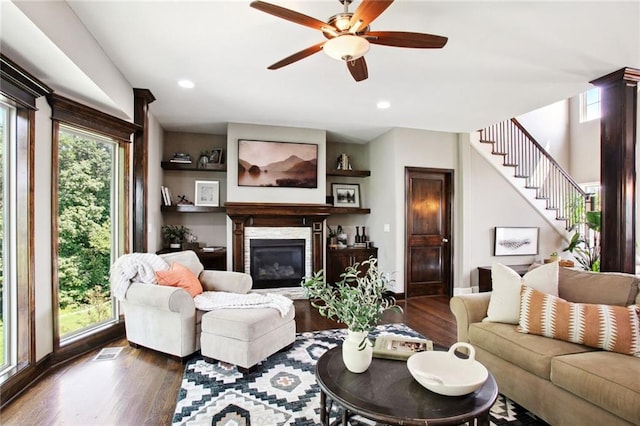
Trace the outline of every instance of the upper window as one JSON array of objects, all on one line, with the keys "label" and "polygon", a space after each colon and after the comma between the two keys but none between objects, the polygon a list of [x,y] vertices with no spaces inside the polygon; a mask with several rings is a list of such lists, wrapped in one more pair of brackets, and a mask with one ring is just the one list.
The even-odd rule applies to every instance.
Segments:
[{"label": "upper window", "polygon": [[580,114],[580,122],[584,122],[600,118],[601,114],[601,101],[600,90],[597,86],[585,92],[580,95],[580,103],[581,107]]}]

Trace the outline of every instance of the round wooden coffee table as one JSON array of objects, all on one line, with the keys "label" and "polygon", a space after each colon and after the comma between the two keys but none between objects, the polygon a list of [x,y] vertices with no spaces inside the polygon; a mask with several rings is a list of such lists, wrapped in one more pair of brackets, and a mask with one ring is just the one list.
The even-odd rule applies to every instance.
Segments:
[{"label": "round wooden coffee table", "polygon": [[484,385],[475,392],[467,395],[454,397],[440,395],[432,392],[421,386],[411,375],[404,361],[400,361],[375,358],[367,371],[360,374],[350,373],[343,364],[341,346],[337,346],[321,356],[316,365],[316,378],[321,390],[321,424],[328,425],[331,400],[345,409],[341,424],[346,425],[349,417],[356,414],[378,422],[397,425],[457,425],[467,422],[479,425],[489,425],[489,412],[498,395],[498,387],[491,373]]}]

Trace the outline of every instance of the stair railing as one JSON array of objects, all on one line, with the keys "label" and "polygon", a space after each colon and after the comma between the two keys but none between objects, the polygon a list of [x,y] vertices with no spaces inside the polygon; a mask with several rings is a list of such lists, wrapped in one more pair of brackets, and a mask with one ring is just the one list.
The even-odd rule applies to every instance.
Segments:
[{"label": "stair railing", "polygon": [[480,142],[493,143],[493,154],[503,156],[505,166],[514,168],[514,176],[526,179],[525,186],[536,190],[536,198],[546,200],[546,209],[556,211],[556,219],[565,221],[567,231],[579,227],[578,231],[584,235],[583,225],[585,221],[585,215],[590,197],[517,120],[514,118],[492,125],[480,130]]}]

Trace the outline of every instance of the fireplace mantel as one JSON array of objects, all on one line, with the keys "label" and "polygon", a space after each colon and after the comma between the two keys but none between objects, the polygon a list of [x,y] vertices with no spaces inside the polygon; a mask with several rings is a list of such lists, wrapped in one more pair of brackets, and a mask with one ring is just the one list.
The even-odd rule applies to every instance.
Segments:
[{"label": "fireplace mantel", "polygon": [[227,214],[233,222],[232,235],[232,249],[233,271],[244,272],[244,227],[310,227],[312,234],[312,264],[314,272],[323,268],[323,245],[324,239],[323,222],[330,214],[331,205],[327,204],[264,203],[226,202],[225,206]]}]

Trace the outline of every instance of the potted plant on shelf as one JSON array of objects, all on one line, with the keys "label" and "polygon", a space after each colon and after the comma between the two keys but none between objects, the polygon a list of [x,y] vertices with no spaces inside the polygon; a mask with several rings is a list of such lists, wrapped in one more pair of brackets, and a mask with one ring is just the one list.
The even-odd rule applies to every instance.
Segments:
[{"label": "potted plant on shelf", "polygon": [[341,276],[342,280],[334,284],[325,282],[322,269],[302,282],[313,307],[317,308],[320,315],[346,325],[348,330],[348,336],[342,347],[343,358],[346,368],[355,373],[365,372],[372,360],[372,345],[367,337],[381,319],[384,312],[388,310],[402,312],[401,308],[396,304],[395,298],[386,294],[390,283],[388,274],[379,270],[376,258],[371,257],[367,260],[362,262],[362,266],[368,268],[366,274],[359,271],[360,263],[349,266]]},{"label": "potted plant on shelf", "polygon": [[190,229],[182,225],[164,225],[161,229],[165,245],[171,248],[181,248],[182,244],[190,234]]}]

